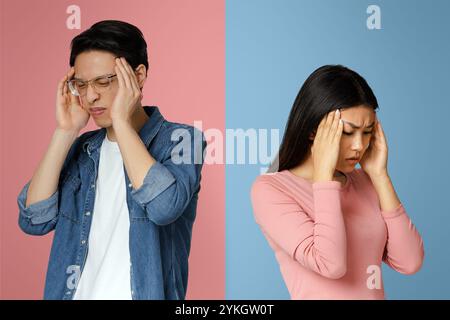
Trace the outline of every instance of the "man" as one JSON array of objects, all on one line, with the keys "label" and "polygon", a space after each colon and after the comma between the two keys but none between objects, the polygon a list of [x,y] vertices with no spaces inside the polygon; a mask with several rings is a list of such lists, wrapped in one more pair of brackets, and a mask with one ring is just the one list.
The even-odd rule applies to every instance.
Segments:
[{"label": "man", "polygon": [[[43,235],[55,230],[47,274],[44,299],[184,299],[186,292],[191,234],[196,212],[204,150],[206,146],[202,133],[191,126],[167,122],[156,107],[142,107],[142,91],[148,71],[147,46],[140,30],[131,24],[119,21],[101,21],[74,38],[71,45],[70,70],[58,85],[56,103],[57,125],[47,151],[32,178],[25,186],[18,197],[20,227],[26,234]],[[77,136],[91,116],[100,129]]]}]

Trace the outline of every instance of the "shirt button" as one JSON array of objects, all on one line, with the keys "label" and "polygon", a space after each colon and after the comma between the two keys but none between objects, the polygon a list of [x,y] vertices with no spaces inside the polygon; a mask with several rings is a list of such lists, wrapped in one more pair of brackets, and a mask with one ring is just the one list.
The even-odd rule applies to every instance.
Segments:
[{"label": "shirt button", "polygon": [[67,295],[71,294],[71,292],[69,291],[67,291],[66,294]]},{"label": "shirt button", "polygon": [[95,184],[93,184],[92,183],[91,188],[95,188]]},{"label": "shirt button", "polygon": [[85,244],[86,242],[87,241],[83,240],[82,239],[81,244]]},{"label": "shirt button", "polygon": [[130,183],[127,185],[131,188],[132,187],[132,183]]},{"label": "shirt button", "polygon": [[86,216],[88,216],[92,213],[89,211],[87,213],[86,211]]}]

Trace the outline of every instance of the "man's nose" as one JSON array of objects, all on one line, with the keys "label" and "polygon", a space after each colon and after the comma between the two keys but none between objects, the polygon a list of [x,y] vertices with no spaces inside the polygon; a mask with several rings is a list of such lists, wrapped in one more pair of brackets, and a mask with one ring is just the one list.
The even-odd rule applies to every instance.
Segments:
[{"label": "man's nose", "polygon": [[86,98],[89,103],[92,104],[99,99],[99,95],[95,90],[91,84],[89,84],[87,89]]}]

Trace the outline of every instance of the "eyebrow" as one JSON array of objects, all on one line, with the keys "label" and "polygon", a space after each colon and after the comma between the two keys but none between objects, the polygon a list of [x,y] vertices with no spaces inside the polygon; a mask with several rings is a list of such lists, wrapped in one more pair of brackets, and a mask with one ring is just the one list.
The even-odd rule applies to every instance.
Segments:
[{"label": "eyebrow", "polygon": [[[361,127],[357,125],[348,121],[344,120],[341,120],[345,123],[349,125],[353,128],[355,129],[359,129]],[[366,127],[366,128],[370,128],[374,126],[375,122],[375,120],[373,123],[367,126]]]}]

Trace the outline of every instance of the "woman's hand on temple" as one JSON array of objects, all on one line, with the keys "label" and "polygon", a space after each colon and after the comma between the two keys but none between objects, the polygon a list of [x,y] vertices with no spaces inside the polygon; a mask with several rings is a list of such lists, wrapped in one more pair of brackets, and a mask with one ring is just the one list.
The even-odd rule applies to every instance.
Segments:
[{"label": "woman's hand on temple", "polygon": [[373,179],[384,176],[387,176],[387,170],[388,148],[386,139],[380,122],[376,117],[373,133],[370,142],[369,146],[365,152],[360,162],[361,168]]},{"label": "woman's hand on temple", "polygon": [[336,110],[328,113],[321,121],[318,127],[311,150],[314,167],[313,179],[315,182],[324,181],[332,181],[339,155],[340,144],[343,128],[343,123],[340,117],[340,111]]}]

